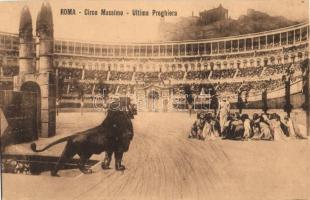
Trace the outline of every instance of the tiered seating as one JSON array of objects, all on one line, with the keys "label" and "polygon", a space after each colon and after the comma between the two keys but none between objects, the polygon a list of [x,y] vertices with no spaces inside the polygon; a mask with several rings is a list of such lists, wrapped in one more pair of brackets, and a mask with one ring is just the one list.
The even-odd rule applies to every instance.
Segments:
[{"label": "tiered seating", "polygon": [[280,74],[284,73],[287,66],[288,65],[268,65],[265,70],[264,73],[267,76],[271,76],[275,74]]},{"label": "tiered seating", "polygon": [[242,83],[239,82],[235,83],[229,83],[225,82],[221,84],[218,84],[216,89],[217,93],[233,93],[235,94],[237,90],[238,90]]},{"label": "tiered seating", "polygon": [[136,72],[135,75],[135,80],[138,81],[143,81],[144,79],[145,73],[141,72]]},{"label": "tiered seating", "polygon": [[176,71],[172,72],[163,72],[160,74],[160,78],[163,80],[173,79],[178,80],[182,80],[184,76],[184,73],[186,72],[180,71]]},{"label": "tiered seating", "polygon": [[268,80],[260,80],[247,82],[242,84],[242,89],[244,90],[248,90],[252,92],[258,91],[262,91],[264,89],[272,90],[281,86],[283,83],[281,79],[271,80],[272,79]]},{"label": "tiered seating", "polygon": [[191,71],[187,72],[187,77],[185,77],[189,80],[196,80],[207,79],[209,77],[210,73],[210,71]]},{"label": "tiered seating", "polygon": [[110,80],[114,81],[118,80],[122,81],[120,80],[125,80],[130,81],[132,78],[133,72],[123,72],[111,71],[109,79]]},{"label": "tiered seating", "polygon": [[263,67],[261,66],[259,67],[251,67],[243,68],[239,68],[239,71],[237,76],[240,77],[251,77],[251,78],[260,76],[263,70]]},{"label": "tiered seating", "polygon": [[68,68],[59,68],[59,70],[58,75],[60,79],[76,79],[80,80],[82,77],[82,69]]},{"label": "tiered seating", "polygon": [[224,69],[220,70],[214,70],[212,73],[211,79],[220,79],[233,78],[235,73],[235,69]]},{"label": "tiered seating", "polygon": [[85,75],[84,79],[89,80],[94,80],[105,81],[107,78],[108,73],[107,71],[93,70],[85,70]]},{"label": "tiered seating", "polygon": [[133,73],[134,72],[119,72],[119,80],[125,80],[130,81],[132,79]]}]

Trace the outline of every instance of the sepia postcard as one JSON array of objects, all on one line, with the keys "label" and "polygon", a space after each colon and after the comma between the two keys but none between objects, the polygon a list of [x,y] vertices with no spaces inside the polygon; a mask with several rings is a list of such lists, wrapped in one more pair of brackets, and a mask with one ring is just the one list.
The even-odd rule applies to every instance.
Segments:
[{"label": "sepia postcard", "polygon": [[90,0],[9,0],[0,2],[0,123],[1,199],[10,200],[232,200],[310,200],[310,100],[309,43],[310,39],[309,0]]}]

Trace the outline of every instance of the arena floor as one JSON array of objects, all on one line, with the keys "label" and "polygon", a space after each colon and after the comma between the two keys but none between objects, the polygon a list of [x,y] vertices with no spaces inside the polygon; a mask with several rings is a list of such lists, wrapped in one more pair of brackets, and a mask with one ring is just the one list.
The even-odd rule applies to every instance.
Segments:
[{"label": "arena floor", "polygon": [[[280,142],[266,141],[230,141],[217,139],[210,141],[203,141],[188,139],[187,135],[195,116],[189,117],[188,113],[140,113],[133,121],[135,131],[135,135],[129,151],[124,157],[124,163],[127,168],[124,172],[118,172],[114,170],[114,160],[111,170],[103,171],[99,164],[93,167],[95,172],[90,175],[79,174],[78,170],[64,170],[60,172],[60,177],[50,177],[49,173],[38,176],[10,174],[3,174],[3,199],[8,200],[39,200],[46,199],[61,200],[74,199],[105,200],[120,199],[124,200],[151,199],[169,200],[180,199],[281,199],[310,199],[310,159],[309,140],[292,140]],[[39,146],[47,143],[65,135],[91,127],[101,122],[105,115],[98,113],[86,113],[82,116],[76,113],[61,113],[57,120],[57,137],[37,141]],[[28,144],[9,147],[10,152],[31,153]],[[48,151],[40,154],[59,155],[64,145],[58,145]],[[103,159],[103,155],[91,157],[99,160]]]}]

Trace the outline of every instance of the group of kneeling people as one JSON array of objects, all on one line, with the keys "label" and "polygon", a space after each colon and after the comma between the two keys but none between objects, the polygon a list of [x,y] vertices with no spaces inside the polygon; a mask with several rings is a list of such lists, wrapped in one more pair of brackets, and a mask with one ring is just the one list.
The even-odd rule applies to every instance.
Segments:
[{"label": "group of kneeling people", "polygon": [[254,113],[251,119],[248,114],[244,114],[240,115],[239,113],[228,114],[221,126],[220,121],[212,112],[206,113],[202,112],[197,114],[197,118],[192,126],[190,133],[188,137],[191,138],[196,138],[202,140],[211,140],[220,137],[223,139],[246,140],[286,140],[290,138],[295,138],[306,139],[307,137],[299,127],[293,125],[293,121],[288,117],[284,117],[283,119],[276,113],[271,114],[267,113],[258,114]]}]

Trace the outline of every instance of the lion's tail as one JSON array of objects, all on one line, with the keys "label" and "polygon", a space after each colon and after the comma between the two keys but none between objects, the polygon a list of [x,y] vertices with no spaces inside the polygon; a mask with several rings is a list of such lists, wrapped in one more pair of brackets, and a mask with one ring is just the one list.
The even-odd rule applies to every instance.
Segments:
[{"label": "lion's tail", "polygon": [[74,136],[69,136],[62,138],[53,142],[49,144],[45,147],[41,149],[37,149],[37,147],[35,143],[32,143],[30,146],[32,150],[32,151],[37,152],[42,152],[57,144],[68,141],[69,139],[73,137]]}]

